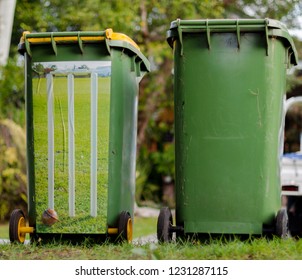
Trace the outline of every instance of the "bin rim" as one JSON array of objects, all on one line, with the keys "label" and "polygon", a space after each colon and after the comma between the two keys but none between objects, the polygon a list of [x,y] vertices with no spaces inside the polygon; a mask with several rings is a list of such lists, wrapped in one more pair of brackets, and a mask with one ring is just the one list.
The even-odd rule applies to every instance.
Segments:
[{"label": "bin rim", "polygon": [[267,18],[263,19],[203,19],[187,20],[177,19],[171,22],[170,27],[167,33],[167,40],[171,48],[173,48],[173,43],[177,37],[182,41],[182,33],[197,33],[206,32],[208,37],[211,32],[237,32],[237,36],[242,31],[246,32],[250,32],[265,31],[269,37],[277,37],[282,38],[288,48],[292,49],[290,51],[293,55],[290,56],[290,60],[291,64],[296,65],[298,64],[298,55],[293,40],[288,31],[287,27],[282,22],[272,19]]},{"label": "bin rim", "polygon": [[110,54],[110,49],[115,47],[120,48],[125,48],[139,57],[143,63],[144,66],[142,70],[149,72],[150,70],[150,63],[146,57],[142,54],[138,45],[128,36],[122,33],[112,32],[114,31],[110,28],[103,31],[82,31],[60,32],[43,32],[31,33],[28,31],[23,32],[18,48],[19,53],[24,54],[26,51],[31,57],[31,45],[38,45],[51,44],[56,54],[56,44],[78,44],[81,51],[83,52],[82,43],[94,43],[105,42],[108,51]]}]

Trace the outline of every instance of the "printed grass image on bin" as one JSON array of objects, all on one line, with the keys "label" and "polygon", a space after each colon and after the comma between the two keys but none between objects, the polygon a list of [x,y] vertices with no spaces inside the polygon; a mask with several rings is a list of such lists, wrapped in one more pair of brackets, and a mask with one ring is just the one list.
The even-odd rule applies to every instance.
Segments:
[{"label": "printed grass image on bin", "polygon": [[100,32],[64,32],[42,33],[24,33],[19,48],[25,59],[26,97],[26,116],[28,179],[28,226],[23,212],[17,208],[12,214],[10,221],[10,240],[24,243],[26,233],[30,233],[33,240],[53,238],[57,236],[77,239],[82,236],[91,236],[97,238],[113,236],[131,241],[135,183],[135,174],[138,85],[145,73],[149,71],[149,62],[140,51],[135,42],[126,35],[108,29]]},{"label": "printed grass image on bin", "polygon": [[172,22],[168,35],[168,41],[174,52],[174,70],[176,165],[176,222],[174,226],[170,209],[164,207],[159,214],[157,232],[159,241],[166,242],[171,240],[173,231],[179,238],[195,235],[229,234],[250,235],[275,234],[282,237],[287,235],[288,221],[286,210],[281,208],[280,159],[280,147],[282,139],[282,117],[286,80],[286,69],[298,62],[293,42],[286,28],[280,22],[268,19],[254,20],[240,20],[177,20]]}]

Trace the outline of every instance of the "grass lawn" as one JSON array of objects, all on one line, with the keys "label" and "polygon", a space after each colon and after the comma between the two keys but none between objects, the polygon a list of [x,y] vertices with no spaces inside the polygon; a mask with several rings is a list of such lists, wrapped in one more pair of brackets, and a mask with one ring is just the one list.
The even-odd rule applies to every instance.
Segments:
[{"label": "grass lawn", "polygon": [[8,244],[4,245],[0,245],[0,259],[21,260],[49,260],[53,259],[72,260],[147,260],[155,259],[164,260],[302,260],[302,240],[295,240],[291,239],[283,240],[277,238],[269,241],[264,238],[260,238],[247,241],[243,241],[235,240],[227,242],[217,240],[213,240],[206,244],[192,243],[173,243],[161,245],[152,243],[143,245],[135,244],[114,244],[110,243],[90,245],[84,243],[76,246],[58,243],[54,243],[41,246],[35,244],[27,245],[12,245]]},{"label": "grass lawn", "polygon": [[150,235],[152,234],[156,234],[157,226],[157,217],[145,218],[139,217],[135,217],[134,222],[133,230],[134,230],[133,234],[133,238],[138,238],[144,236]]},{"label": "grass lawn", "polygon": [[[35,244],[27,245],[11,244],[0,245],[0,259],[23,260],[33,260],[37,259],[46,260],[53,259],[76,260],[119,260],[140,259],[147,260],[151,259],[174,260],[279,260],[302,260],[302,240],[273,238],[269,240],[265,238],[252,238],[246,241],[241,241],[235,238],[234,240],[228,241],[221,239],[214,239],[204,243],[198,241],[194,242],[173,242],[169,244],[147,244],[143,245],[135,243],[131,244],[113,244],[111,243],[97,244],[84,243],[80,245],[73,245],[58,243],[52,243],[41,246]],[[142,236],[156,233],[156,218],[136,218],[134,226],[134,238]],[[0,225],[0,230],[1,238],[8,237],[8,226]]]},{"label": "grass lawn", "polygon": [[0,239],[7,239],[9,238],[9,234],[8,229],[9,231],[8,226],[8,224],[0,224]]}]

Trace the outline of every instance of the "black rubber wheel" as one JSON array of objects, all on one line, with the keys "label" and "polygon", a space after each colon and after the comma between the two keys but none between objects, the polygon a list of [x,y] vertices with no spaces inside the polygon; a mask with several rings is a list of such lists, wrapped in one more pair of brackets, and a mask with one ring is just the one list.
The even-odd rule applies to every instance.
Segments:
[{"label": "black rubber wheel", "polygon": [[25,239],[25,233],[21,233],[20,231],[20,227],[25,227],[26,225],[25,215],[21,209],[15,209],[11,214],[10,220],[9,223],[9,233],[10,241],[13,243],[17,242],[18,243],[24,243]]},{"label": "black rubber wheel", "polygon": [[130,213],[126,211],[122,211],[119,217],[118,232],[119,240],[122,241],[127,241],[129,244],[132,240],[133,233],[132,226],[132,221]]},{"label": "black rubber wheel", "polygon": [[276,219],[276,235],[281,238],[285,238],[289,236],[288,218],[287,211],[286,209],[280,209],[277,214]]},{"label": "black rubber wheel", "polygon": [[172,233],[171,228],[173,224],[173,221],[172,214],[169,208],[167,207],[163,207],[160,211],[158,218],[157,225],[157,236],[159,243],[171,242],[172,240]]}]

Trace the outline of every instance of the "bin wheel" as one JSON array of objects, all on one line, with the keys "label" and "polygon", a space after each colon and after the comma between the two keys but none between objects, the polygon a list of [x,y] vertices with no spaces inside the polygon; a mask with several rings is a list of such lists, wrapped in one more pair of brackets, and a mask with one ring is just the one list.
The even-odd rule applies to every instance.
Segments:
[{"label": "bin wheel", "polygon": [[118,234],[121,241],[126,241],[129,243],[131,243],[133,235],[133,230],[132,221],[130,213],[126,211],[122,211],[120,214],[119,219],[118,230]]},{"label": "bin wheel", "polygon": [[288,222],[288,217],[286,209],[280,209],[277,214],[276,219],[276,235],[281,238],[285,238],[288,237],[289,233]]},{"label": "bin wheel", "polygon": [[25,233],[21,233],[20,230],[21,227],[25,227],[26,225],[25,215],[21,209],[15,209],[11,214],[10,220],[9,223],[9,234],[10,240],[13,244],[15,242],[20,243],[24,243],[25,241]]},{"label": "bin wheel", "polygon": [[171,210],[167,207],[163,207],[160,211],[158,218],[157,225],[157,236],[159,243],[171,242],[172,240],[172,233],[171,228],[173,224],[173,220]]}]

